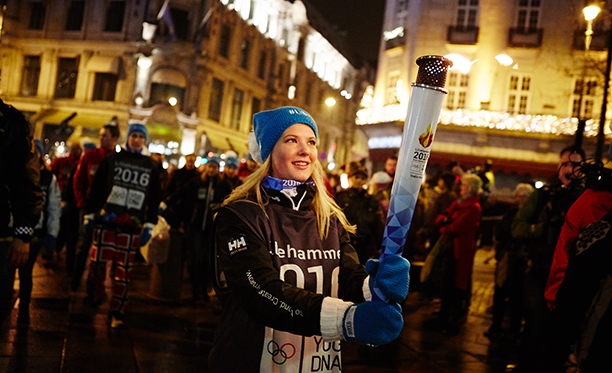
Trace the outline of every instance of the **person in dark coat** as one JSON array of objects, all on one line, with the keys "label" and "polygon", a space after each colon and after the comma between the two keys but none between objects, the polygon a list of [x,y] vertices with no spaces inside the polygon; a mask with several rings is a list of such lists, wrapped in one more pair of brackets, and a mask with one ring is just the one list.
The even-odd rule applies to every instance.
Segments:
[{"label": "person in dark coat", "polygon": [[521,273],[525,263],[518,256],[518,244],[512,239],[511,226],[515,215],[534,189],[530,184],[520,183],[515,187],[515,202],[505,214],[497,225],[495,231],[495,239],[496,243],[495,250],[496,266],[493,305],[492,325],[484,335],[494,340],[502,335],[502,325],[504,320],[506,309],[510,309],[510,335],[518,335],[522,321],[522,305],[523,283]]},{"label": "person in dark coat", "polygon": [[30,320],[29,308],[33,284],[32,270],[41,249],[52,253],[59,229],[61,201],[60,190],[56,176],[49,170],[45,166],[43,158],[44,154],[43,145],[41,141],[37,139],[35,143],[40,156],[39,160],[40,164],[40,179],[39,183],[43,194],[43,210],[38,223],[35,227],[34,233],[34,237],[30,245],[30,250],[27,262],[19,268],[19,312],[17,320],[18,324],[28,324]]},{"label": "person in dark coat", "polygon": [[185,234],[190,262],[190,274],[192,285],[193,303],[201,297],[208,303],[209,299],[208,290],[210,286],[209,255],[213,218],[223,201],[231,192],[232,188],[229,182],[220,176],[219,169],[220,157],[212,157],[207,159],[205,170],[199,178],[190,180],[186,185],[169,197],[167,204],[170,208],[177,205],[192,206],[186,218]]},{"label": "person in dark coat", "polygon": [[[6,104],[0,98],[0,305],[5,306],[11,304],[13,292],[14,269],[20,267],[25,264],[29,257],[30,245],[34,232],[34,228],[39,220],[43,204],[42,192],[39,184],[40,174],[40,162],[30,132],[30,125],[21,112],[11,106]],[[11,226],[11,215],[13,222]]]},{"label": "person in dark coat", "polygon": [[378,253],[381,248],[384,228],[384,220],[380,204],[376,198],[368,193],[364,187],[368,180],[367,170],[358,162],[351,162],[348,166],[349,188],[338,192],[334,199],[342,209],[350,223],[357,226],[357,230],[355,234],[351,234],[351,243],[357,252],[360,262],[364,265],[370,258],[378,258]]}]

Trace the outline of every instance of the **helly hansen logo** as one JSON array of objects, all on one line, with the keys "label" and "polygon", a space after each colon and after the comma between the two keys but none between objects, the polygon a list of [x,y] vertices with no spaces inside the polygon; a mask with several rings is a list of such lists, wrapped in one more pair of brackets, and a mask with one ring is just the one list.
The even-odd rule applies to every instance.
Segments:
[{"label": "helly hansen logo", "polygon": [[231,256],[243,251],[248,250],[246,238],[242,235],[240,235],[240,237],[236,239],[232,239],[228,241],[228,250]]}]

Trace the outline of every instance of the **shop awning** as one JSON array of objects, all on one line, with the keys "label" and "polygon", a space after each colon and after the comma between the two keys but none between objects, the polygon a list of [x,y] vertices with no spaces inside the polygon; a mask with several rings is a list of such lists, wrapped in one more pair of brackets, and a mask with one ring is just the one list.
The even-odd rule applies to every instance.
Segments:
[{"label": "shop awning", "polygon": [[183,74],[176,70],[164,68],[165,69],[160,69],[155,72],[152,77],[151,82],[154,83],[159,83],[171,85],[176,86],[183,88],[187,87],[187,81]]},{"label": "shop awning", "polygon": [[117,75],[119,71],[121,61],[119,57],[113,57],[93,56],[87,63],[87,67],[90,71],[111,73]]},{"label": "shop awning", "polygon": [[114,115],[109,113],[109,114],[92,113],[64,110],[50,110],[36,115],[36,116],[30,119],[35,122],[41,122],[45,124],[61,124],[61,122],[69,118],[72,114],[77,113],[73,118],[69,120],[68,125],[73,126],[77,126],[99,128],[112,119]]},{"label": "shop awning", "polygon": [[202,147],[208,151],[211,146],[218,149],[220,151],[224,151],[230,148],[227,139],[222,135],[209,131],[202,134]]},{"label": "shop awning", "polygon": [[240,155],[247,155],[248,153],[248,142],[243,140],[236,137],[234,138],[227,139],[230,146],[229,149],[234,151]]}]

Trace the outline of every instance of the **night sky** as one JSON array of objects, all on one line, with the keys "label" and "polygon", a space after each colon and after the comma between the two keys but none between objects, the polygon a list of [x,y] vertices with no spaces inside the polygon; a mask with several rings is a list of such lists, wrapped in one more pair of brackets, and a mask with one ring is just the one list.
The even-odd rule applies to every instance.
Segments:
[{"label": "night sky", "polygon": [[338,26],[339,29],[347,32],[347,42],[364,61],[368,61],[372,66],[376,66],[379,45],[385,6],[385,0],[305,0],[318,9],[321,14],[329,22]]}]

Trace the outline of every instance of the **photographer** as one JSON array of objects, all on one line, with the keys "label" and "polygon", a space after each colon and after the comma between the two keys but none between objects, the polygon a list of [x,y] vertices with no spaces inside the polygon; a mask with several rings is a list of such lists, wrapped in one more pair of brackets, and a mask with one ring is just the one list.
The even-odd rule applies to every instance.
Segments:
[{"label": "photographer", "polygon": [[512,236],[520,246],[519,255],[525,263],[524,278],[524,326],[521,338],[521,345],[519,355],[519,364],[521,371],[542,371],[537,368],[541,363],[540,358],[546,329],[551,321],[544,296],[544,292],[550,270],[556,243],[562,228],[566,213],[583,190],[582,184],[577,171],[584,158],[584,153],[581,149],[574,146],[568,146],[561,151],[557,176],[551,183],[533,192],[518,211],[512,223]]}]

